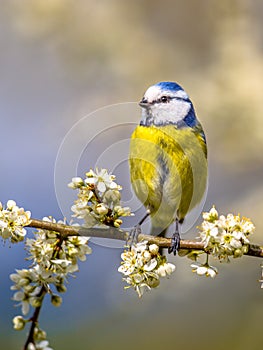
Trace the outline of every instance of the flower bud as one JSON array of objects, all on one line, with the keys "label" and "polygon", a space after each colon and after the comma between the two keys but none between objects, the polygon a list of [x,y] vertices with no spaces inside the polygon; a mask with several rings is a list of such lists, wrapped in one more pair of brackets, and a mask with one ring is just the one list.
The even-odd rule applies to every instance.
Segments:
[{"label": "flower bud", "polygon": [[3,224],[2,227],[2,231],[1,235],[3,239],[9,239],[7,238],[11,237],[12,233],[11,230],[10,230],[6,227],[3,228]]},{"label": "flower bud", "polygon": [[62,298],[60,296],[56,295],[53,294],[51,297],[51,302],[54,306],[58,307],[60,306],[62,302]]},{"label": "flower bud", "polygon": [[42,341],[46,339],[47,335],[45,331],[37,327],[36,327],[34,331],[34,339],[37,341]]},{"label": "flower bud", "polygon": [[12,210],[15,206],[16,208],[16,202],[13,200],[8,200],[7,205],[7,209]]},{"label": "flower bud", "polygon": [[41,306],[42,302],[42,299],[38,297],[31,297],[30,299],[30,303],[32,307],[36,308]]},{"label": "flower bud", "polygon": [[159,279],[152,278],[154,279],[149,279],[148,284],[150,288],[154,288],[158,287],[160,283]]},{"label": "flower bud", "polygon": [[17,284],[19,285],[17,286],[23,287],[29,284],[30,282],[31,281],[27,278],[21,278]]},{"label": "flower bud", "polygon": [[211,211],[203,213],[203,219],[209,221],[209,222],[213,222],[218,219],[218,213],[214,206],[209,210]]},{"label": "flower bud", "polygon": [[119,228],[121,226],[122,222],[122,220],[120,219],[116,219],[114,222],[114,226],[117,228]]},{"label": "flower bud", "polygon": [[22,330],[24,327],[26,323],[26,319],[25,321],[24,318],[21,316],[17,316],[13,318],[13,326],[15,330]]},{"label": "flower bud", "polygon": [[148,251],[144,251],[143,254],[143,256],[146,262],[150,261],[152,257],[151,253]]},{"label": "flower bud", "polygon": [[67,291],[67,289],[65,285],[63,284],[58,284],[56,285],[56,289],[59,293],[63,293]]},{"label": "flower bud", "polygon": [[242,249],[243,254],[246,254],[248,252],[249,248],[249,246],[248,245],[244,245],[243,244]]},{"label": "flower bud", "polygon": [[154,244],[152,244],[149,246],[149,250],[153,255],[157,255],[159,251],[159,249],[158,245]]},{"label": "flower bud", "polygon": [[96,205],[95,210],[95,212],[102,216],[107,214],[108,212],[108,208],[102,203],[98,203],[100,204]]},{"label": "flower bud", "polygon": [[237,258],[242,256],[243,254],[242,249],[235,249],[233,253],[234,258]]},{"label": "flower bud", "polygon": [[122,216],[124,213],[124,212],[123,208],[119,205],[118,205],[114,207],[114,211],[116,212],[118,216]]}]

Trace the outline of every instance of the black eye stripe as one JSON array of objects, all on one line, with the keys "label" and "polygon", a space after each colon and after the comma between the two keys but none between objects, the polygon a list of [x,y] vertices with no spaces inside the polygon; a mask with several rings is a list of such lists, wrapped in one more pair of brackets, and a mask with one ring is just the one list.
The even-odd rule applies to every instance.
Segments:
[{"label": "black eye stripe", "polygon": [[162,97],[152,103],[168,103],[173,99],[177,99],[175,100],[181,101],[190,102],[189,98],[178,97],[174,96],[175,97],[167,96],[162,96]]}]

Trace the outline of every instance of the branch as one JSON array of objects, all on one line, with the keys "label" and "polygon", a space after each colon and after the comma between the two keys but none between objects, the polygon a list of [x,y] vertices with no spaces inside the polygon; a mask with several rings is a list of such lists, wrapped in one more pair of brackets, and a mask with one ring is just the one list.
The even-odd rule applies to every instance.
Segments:
[{"label": "branch", "polygon": [[[93,227],[91,228],[87,228],[79,226],[72,226],[44,221],[36,219],[31,219],[31,223],[27,226],[30,227],[58,232],[65,238],[69,236],[75,236],[77,235],[89,237],[106,238],[127,241],[129,233],[122,230],[113,227],[97,228]],[[162,248],[166,248],[170,247],[171,243],[171,239],[161,237],[142,234],[139,234],[138,239],[139,241],[146,240],[151,244],[156,244]],[[188,250],[204,250],[204,243],[194,240],[180,240],[180,248]],[[263,246],[255,245],[250,243],[248,252],[244,255],[246,255],[263,258]]]},{"label": "branch", "polygon": [[[35,329],[38,323],[38,320],[40,312],[43,303],[43,299],[40,305],[41,306],[36,307],[33,315],[30,320],[31,320],[32,323],[31,324],[30,330],[25,344],[23,349],[26,350],[27,350],[30,343],[35,344],[34,337],[34,335]],[[43,285],[38,295],[40,297],[44,298],[44,297],[46,293],[46,289]]]}]

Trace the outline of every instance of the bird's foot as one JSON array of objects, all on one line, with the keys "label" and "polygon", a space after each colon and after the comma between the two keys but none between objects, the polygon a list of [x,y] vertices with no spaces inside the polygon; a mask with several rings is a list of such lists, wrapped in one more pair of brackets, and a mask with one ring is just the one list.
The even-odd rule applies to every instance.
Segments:
[{"label": "bird's foot", "polygon": [[130,247],[132,246],[132,245],[137,243],[138,241],[138,237],[140,233],[141,235],[141,226],[142,225],[138,224],[137,225],[133,227],[129,233],[128,240],[127,238],[126,245]]},{"label": "bird's foot", "polygon": [[175,232],[172,237],[171,241],[171,245],[172,246],[168,247],[168,252],[169,254],[173,253],[175,256],[180,247],[180,236],[179,232]]},{"label": "bird's foot", "polygon": [[126,242],[126,245],[130,247],[138,242],[138,237],[140,233],[141,235],[141,226],[146,219],[150,214],[150,210],[147,210],[146,214],[145,215],[136,226],[133,227],[130,232],[128,238]]}]

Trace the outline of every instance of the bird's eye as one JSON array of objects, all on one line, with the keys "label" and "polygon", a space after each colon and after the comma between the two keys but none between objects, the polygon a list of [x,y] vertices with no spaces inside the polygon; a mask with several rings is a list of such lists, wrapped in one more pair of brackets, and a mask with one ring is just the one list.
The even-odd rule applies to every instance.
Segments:
[{"label": "bird's eye", "polygon": [[169,96],[162,96],[160,99],[162,103],[166,103],[170,101],[170,100]]}]

